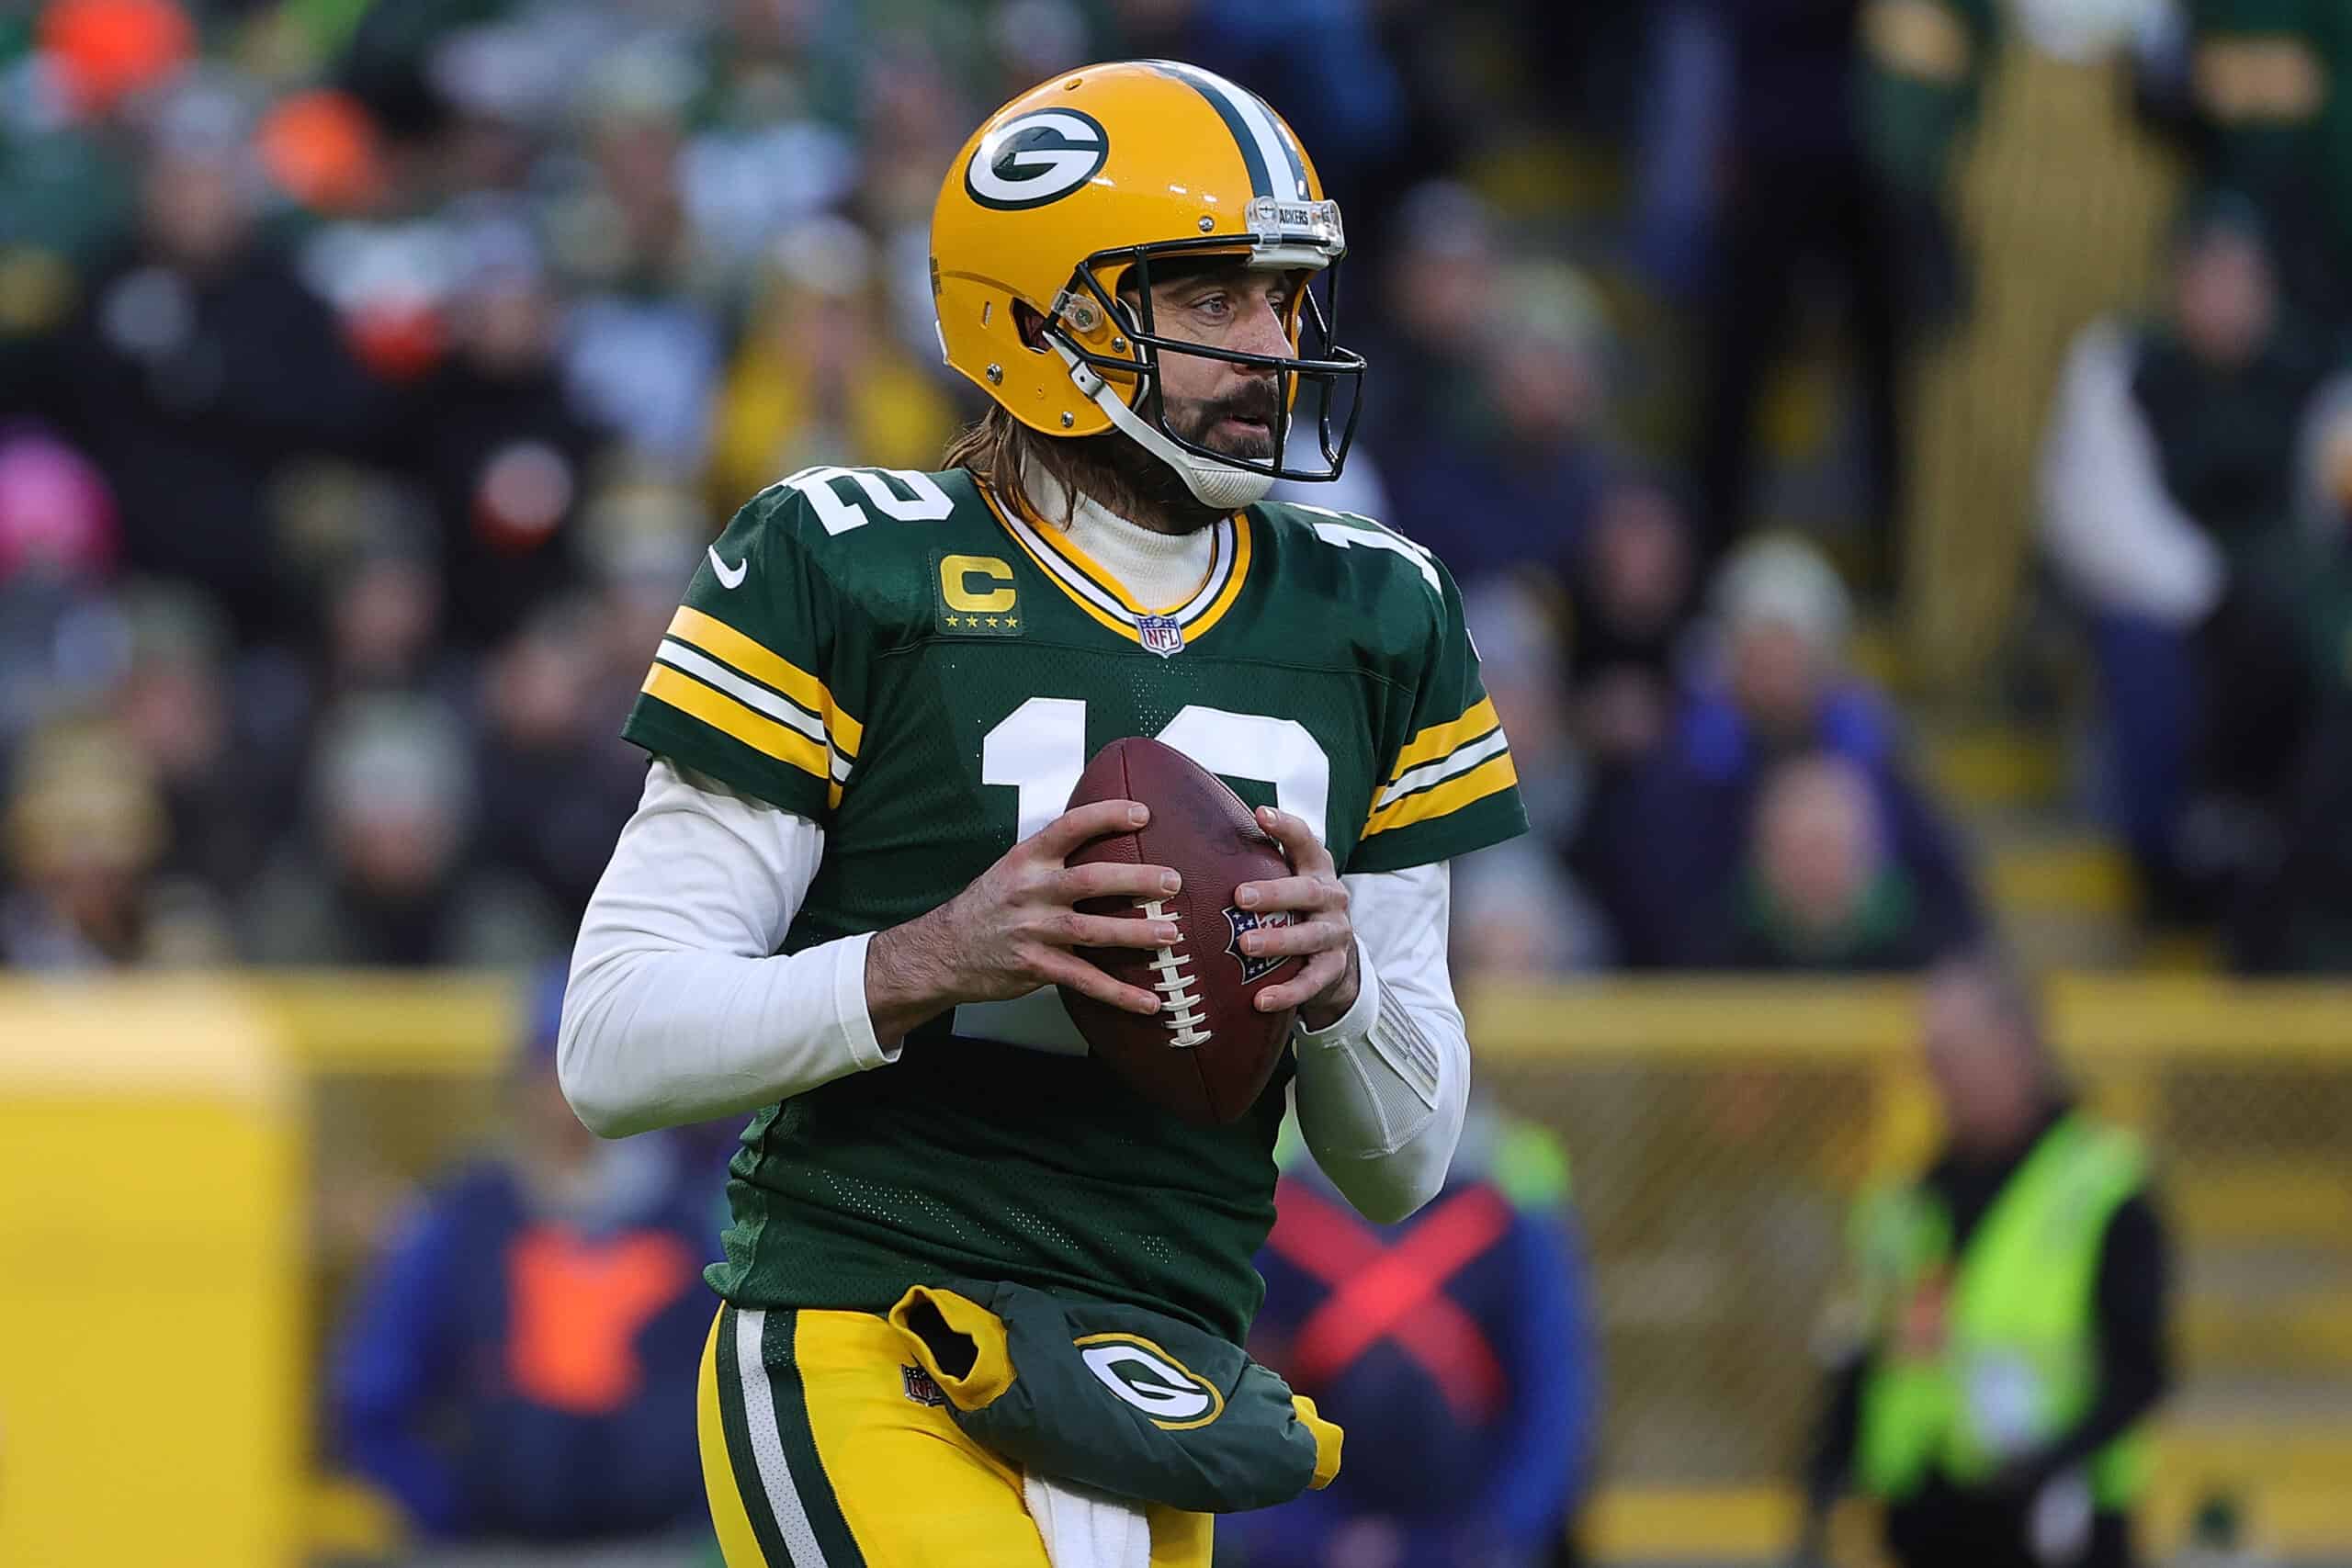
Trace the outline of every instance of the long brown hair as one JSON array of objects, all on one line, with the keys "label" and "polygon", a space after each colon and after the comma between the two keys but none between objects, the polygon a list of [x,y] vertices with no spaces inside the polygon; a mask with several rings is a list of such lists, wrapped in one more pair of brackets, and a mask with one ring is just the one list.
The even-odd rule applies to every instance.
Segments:
[{"label": "long brown hair", "polygon": [[1052,520],[1066,527],[1074,519],[1077,497],[1084,495],[1121,517],[1166,531],[1188,532],[1214,522],[1224,513],[1201,505],[1173,469],[1116,431],[1084,437],[1055,438],[1033,431],[994,402],[979,419],[956,434],[942,455],[942,468],[963,468],[989,491],[1005,497],[1021,494],[1021,475],[1032,466],[1057,480],[1068,497],[1063,516]]}]

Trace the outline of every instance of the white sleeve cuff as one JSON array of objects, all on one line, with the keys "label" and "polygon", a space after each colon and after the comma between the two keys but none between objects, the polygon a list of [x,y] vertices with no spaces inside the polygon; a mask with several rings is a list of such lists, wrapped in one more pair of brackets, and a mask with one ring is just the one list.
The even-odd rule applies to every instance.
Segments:
[{"label": "white sleeve cuff", "polygon": [[849,1047],[851,1055],[860,1071],[896,1063],[904,1041],[882,1047],[875,1032],[869,1010],[865,983],[867,951],[873,933],[867,932],[839,939],[814,951],[827,953],[832,964],[831,987],[834,1030]]},{"label": "white sleeve cuff", "polygon": [[1442,1189],[1466,1109],[1469,1070],[1466,1042],[1444,966],[1449,891],[1446,868],[1441,864],[1348,878],[1356,920],[1362,989],[1346,1015],[1323,1031],[1295,1031],[1298,1062],[1295,1093],[1300,1129],[1319,1167],[1361,1213],[1382,1224],[1408,1215]]},{"label": "white sleeve cuff", "polygon": [[1339,1047],[1352,1044],[1369,1037],[1380,1008],[1381,985],[1362,935],[1354,938],[1359,967],[1359,994],[1345,1013],[1322,1030],[1311,1030],[1300,1022],[1294,1031],[1301,1049]]}]

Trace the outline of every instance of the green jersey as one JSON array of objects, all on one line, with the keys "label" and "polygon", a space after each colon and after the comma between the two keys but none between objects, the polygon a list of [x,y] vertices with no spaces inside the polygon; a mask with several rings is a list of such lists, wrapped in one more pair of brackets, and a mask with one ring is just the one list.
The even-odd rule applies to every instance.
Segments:
[{"label": "green jersey", "polygon": [[[1215,525],[1211,570],[1189,601],[1157,614],[1139,606],[1052,525],[985,492],[969,474],[816,468],[777,483],[745,505],[708,553],[663,641],[624,733],[650,751],[820,823],[827,834],[819,869],[784,942],[787,952],[907,921],[944,903],[1060,812],[1089,758],[1114,739],[1152,735],[1219,774],[1250,805],[1275,805],[1309,823],[1345,873],[1387,871],[1442,861],[1524,830],[1507,742],[1481,685],[1456,587],[1427,551],[1372,521],[1297,505],[1263,504]],[[1053,991],[1014,1002],[959,1007],[910,1033],[897,1062],[828,1083],[757,1114],[730,1168],[731,1224],[710,1283],[740,1306],[885,1309],[910,1284],[984,1278],[1134,1303],[1240,1340],[1262,1292],[1250,1260],[1270,1227],[1285,1067],[1252,1113],[1223,1128],[1193,1127],[1136,1097],[1086,1049]]]}]

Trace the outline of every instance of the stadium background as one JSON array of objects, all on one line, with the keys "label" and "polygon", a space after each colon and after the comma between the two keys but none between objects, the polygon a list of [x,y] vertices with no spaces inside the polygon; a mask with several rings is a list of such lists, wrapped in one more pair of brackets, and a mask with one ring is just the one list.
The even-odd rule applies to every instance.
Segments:
[{"label": "stadium background", "polygon": [[[1564,1138],[1599,1275],[1609,1405],[1588,1542],[1599,1561],[1757,1562],[1779,1547],[1847,1197],[1933,1138],[1895,949],[1774,977],[1658,976],[1610,897],[1610,873],[1574,846],[1623,732],[1591,675],[1598,540],[1644,539],[1700,574],[1744,535],[1801,536],[1835,561],[1856,609],[1836,657],[1900,713],[1906,780],[1962,847],[1954,921],[1985,919],[2054,982],[2055,1031],[2099,1107],[2144,1130],[2162,1156],[2181,1247],[2179,1357],[2152,1533],[2168,1550],[2211,1497],[2237,1500],[2261,1549],[2300,1561],[2352,1560],[2352,994],[2319,975],[2259,979],[2224,900],[2177,896],[2114,824],[2112,721],[2086,611],[2042,560],[2037,468],[2070,344],[2101,312],[2162,310],[2165,235],[2216,171],[2222,70],[2199,50],[2256,25],[2332,67],[2324,29],[2151,0],[1797,0],[1588,7],[1322,0],[950,3],[24,0],[0,25],[0,1562],[268,1564],[392,1551],[394,1521],[322,1459],[316,1369],[344,1291],[413,1188],[491,1132],[492,1088],[519,1025],[521,967],[557,950],[634,795],[635,761],[611,737],[687,568],[741,497],[808,461],[922,465],[970,402],[931,365],[921,229],[945,156],[985,108],[1055,68],[1105,54],[1182,54],[1261,89],[1295,121],[1346,208],[1357,255],[1341,321],[1374,357],[1374,400],[1348,500],[1438,547],[1465,582],[1540,824],[1532,848],[1465,872],[1458,961],[1485,1081]],[[1757,386],[1754,482],[1732,483],[1710,419],[1726,358],[1760,348],[1757,256],[1795,309]],[[1717,594],[1688,582],[1657,679],[1702,689]],[[1862,239],[1804,194],[1860,156],[1891,191]],[[1868,338],[1892,318],[1903,422],[1874,423]]]}]

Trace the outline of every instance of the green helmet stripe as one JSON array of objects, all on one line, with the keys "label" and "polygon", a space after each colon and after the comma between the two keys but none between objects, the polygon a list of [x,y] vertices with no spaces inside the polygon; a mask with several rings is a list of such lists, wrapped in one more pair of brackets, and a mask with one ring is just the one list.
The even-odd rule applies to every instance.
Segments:
[{"label": "green helmet stripe", "polygon": [[1306,200],[1308,188],[1303,158],[1262,100],[1222,77],[1181,62],[1157,61],[1148,62],[1152,67],[1190,85],[1213,107],[1234,137],[1250,177],[1253,196],[1290,200]]}]

